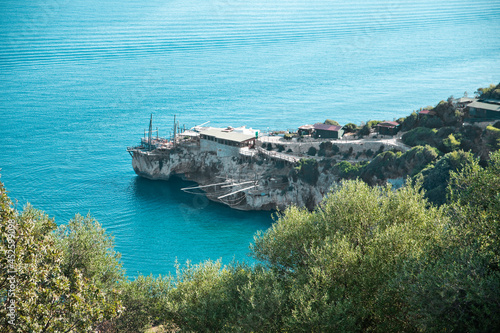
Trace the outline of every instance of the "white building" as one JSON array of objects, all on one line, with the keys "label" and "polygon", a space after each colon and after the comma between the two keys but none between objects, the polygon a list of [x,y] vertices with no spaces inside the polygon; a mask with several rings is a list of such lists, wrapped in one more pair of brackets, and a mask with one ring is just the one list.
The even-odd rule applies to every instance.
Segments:
[{"label": "white building", "polygon": [[245,127],[235,128],[229,127],[225,129],[219,128],[204,128],[199,130],[200,136],[200,151],[211,151],[216,153],[220,157],[238,156],[240,149],[246,147],[253,148],[255,144],[255,140],[258,138],[259,132],[258,130],[246,129]]}]

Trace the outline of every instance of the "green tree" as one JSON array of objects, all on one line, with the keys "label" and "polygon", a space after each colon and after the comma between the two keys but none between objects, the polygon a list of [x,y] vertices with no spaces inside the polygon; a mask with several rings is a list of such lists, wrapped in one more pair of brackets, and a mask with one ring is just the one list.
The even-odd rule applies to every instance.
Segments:
[{"label": "green tree", "polygon": [[122,281],[120,287],[120,298],[125,309],[122,315],[111,322],[109,331],[120,333],[125,332],[129,333],[142,332],[153,326],[163,325],[168,327],[172,325],[172,305],[169,301],[169,296],[174,286],[174,279],[170,276],[160,276],[156,277],[139,275],[135,280],[130,280]]},{"label": "green tree", "polygon": [[447,219],[442,210],[431,208],[418,190],[411,187],[406,187],[394,192],[387,188],[372,188],[359,181],[346,181],[343,186],[335,189],[313,213],[294,207],[287,209],[267,232],[257,234],[252,250],[255,258],[264,261],[272,271],[290,284],[290,303],[284,321],[284,330],[299,331],[344,331],[375,330],[383,325],[397,327],[400,332],[409,329],[398,319],[406,317],[406,300],[389,292],[387,282],[402,273],[406,259],[420,257],[430,245],[441,242],[441,235]]},{"label": "green tree", "polygon": [[451,152],[457,150],[460,146],[461,143],[456,138],[453,134],[450,134],[447,138],[442,141],[443,145],[445,148],[444,150],[447,152]]},{"label": "green tree", "polygon": [[248,267],[242,265],[222,266],[220,261],[208,261],[194,266],[189,263],[182,270],[178,266],[175,288],[169,293],[171,318],[179,327],[188,331],[203,332],[233,332],[242,314],[247,313],[249,304],[241,299],[239,289],[248,282]]},{"label": "green tree", "polygon": [[339,126],[339,123],[337,121],[329,119],[326,119],[324,122],[324,124],[331,125]]},{"label": "green tree", "polygon": [[57,245],[63,250],[63,264],[61,267],[63,272],[67,273],[77,269],[88,279],[100,289],[107,291],[117,288],[119,282],[124,280],[125,276],[120,259],[121,255],[114,250],[114,240],[102,227],[99,222],[89,215],[85,217],[78,214],[66,225],[62,225],[57,229],[56,236]]},{"label": "green tree", "polygon": [[500,149],[500,129],[491,125],[488,125],[486,129],[486,139],[490,148],[496,150],[496,149]]},{"label": "green tree", "polygon": [[431,164],[414,177],[414,179],[421,178],[423,187],[426,191],[426,197],[433,203],[439,205],[446,203],[446,200],[448,183],[453,172],[457,172],[474,163],[474,158],[472,153],[461,151],[455,151],[445,155],[434,164]]},{"label": "green tree", "polygon": [[480,167],[477,158],[461,169],[451,172],[451,179],[448,187],[449,195],[449,200],[453,205],[457,222],[461,222],[461,226],[467,231],[466,234],[469,241],[475,240],[481,242],[481,247],[495,256],[497,262],[500,262],[500,150],[490,154],[490,160],[488,164],[485,168]]},{"label": "green tree", "polygon": [[358,126],[356,124],[352,123],[345,124],[343,128],[346,133],[354,133],[358,130]]},{"label": "green tree", "polygon": [[486,88],[478,88],[476,92],[474,93],[481,99],[495,99],[500,100],[500,83],[495,86],[494,84],[490,84],[490,86]]},{"label": "green tree", "polygon": [[97,324],[114,317],[121,311],[120,303],[109,297],[90,281],[77,269],[64,273],[62,268],[64,259],[62,251],[57,247],[54,232],[56,225],[47,215],[27,205],[22,213],[18,214],[12,207],[2,183],[0,183],[0,193],[1,221],[0,230],[1,236],[0,251],[8,255],[1,257],[0,280],[0,331],[5,332],[91,332]]},{"label": "green tree", "polygon": [[418,115],[414,110],[410,115],[402,119],[398,120],[398,122],[402,122],[402,131],[408,131],[414,129],[418,124]]},{"label": "green tree", "polygon": [[[496,332],[500,326],[500,240],[499,236],[500,232],[500,151],[492,153],[489,165],[482,169],[476,158],[457,171],[451,171],[451,179],[448,187],[450,205],[447,209],[452,218],[443,235],[444,242],[434,244],[420,257],[411,259],[406,262],[404,271],[398,276],[390,281],[387,295],[397,295],[406,301],[407,308],[405,320],[420,331],[483,332]],[[389,302],[394,297],[387,297]]]}]

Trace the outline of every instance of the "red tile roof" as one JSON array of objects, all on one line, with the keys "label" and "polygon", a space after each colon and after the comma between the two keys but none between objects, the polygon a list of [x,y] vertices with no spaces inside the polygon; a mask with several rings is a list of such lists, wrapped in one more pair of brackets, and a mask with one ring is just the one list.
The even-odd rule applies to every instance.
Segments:
[{"label": "red tile roof", "polygon": [[423,110],[419,112],[419,114],[424,115],[435,115],[436,113],[435,111],[431,110]]},{"label": "red tile roof", "polygon": [[380,123],[376,126],[385,127],[386,127],[390,128],[399,126],[400,124],[396,122],[392,121],[387,121]]},{"label": "red tile roof", "polygon": [[339,131],[342,127],[343,126],[332,125],[317,123],[318,124],[314,124],[314,129],[317,130],[335,131],[335,132]]}]

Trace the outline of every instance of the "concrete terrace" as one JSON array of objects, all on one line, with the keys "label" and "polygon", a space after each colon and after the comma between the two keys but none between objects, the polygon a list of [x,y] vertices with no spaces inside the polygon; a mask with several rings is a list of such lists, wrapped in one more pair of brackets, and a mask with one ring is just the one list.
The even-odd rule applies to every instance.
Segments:
[{"label": "concrete terrace", "polygon": [[[351,136],[345,136],[341,139],[334,140],[330,139],[301,138],[303,139],[294,138],[287,140],[280,136],[264,136],[259,138],[256,142],[256,146],[259,151],[274,158],[289,161],[293,160],[297,161],[303,158],[312,158],[321,159],[325,157],[308,155],[308,150],[313,147],[319,150],[319,145],[323,142],[330,142],[338,147],[341,152],[345,152],[352,148],[352,153],[354,154],[368,150],[377,151],[383,145],[385,150],[395,149],[404,152],[408,151],[412,148],[406,145],[401,141],[401,133],[397,136],[384,136],[373,134],[365,138],[357,139]],[[262,144],[272,143],[274,147],[281,144],[284,148],[283,152],[279,152],[262,148]],[[352,159],[346,159],[353,162],[358,160]]]}]

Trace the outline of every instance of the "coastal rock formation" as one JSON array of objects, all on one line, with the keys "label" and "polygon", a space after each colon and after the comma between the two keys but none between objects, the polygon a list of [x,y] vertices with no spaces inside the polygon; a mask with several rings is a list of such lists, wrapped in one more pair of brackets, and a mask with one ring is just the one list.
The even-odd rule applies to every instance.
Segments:
[{"label": "coastal rock formation", "polygon": [[196,142],[182,144],[170,149],[158,149],[151,151],[136,149],[132,151],[132,164],[135,172],[140,176],[155,180],[167,180],[172,176],[179,176],[187,180],[193,181],[199,184],[200,188],[189,189],[193,192],[202,192],[211,200],[221,202],[237,209],[246,210],[264,210],[283,209],[292,204],[313,209],[322,199],[329,189],[338,179],[335,175],[324,167],[317,163],[309,170],[299,170],[302,165],[272,158],[262,153],[251,156],[242,155],[221,157],[212,151],[202,151]]}]

